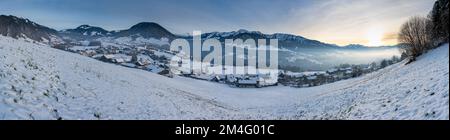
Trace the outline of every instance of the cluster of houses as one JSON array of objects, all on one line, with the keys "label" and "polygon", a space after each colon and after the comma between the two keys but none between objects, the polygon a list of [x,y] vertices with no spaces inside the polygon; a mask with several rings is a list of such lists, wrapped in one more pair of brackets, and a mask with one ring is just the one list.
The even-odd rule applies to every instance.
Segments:
[{"label": "cluster of houses", "polygon": [[71,44],[73,45],[59,46],[61,49],[89,57],[105,62],[112,63],[132,68],[136,68],[145,70],[163,75],[170,76],[168,64],[168,59],[173,53],[155,48],[151,46],[142,46],[144,47],[137,46],[127,47],[114,45],[92,46],[87,46],[77,45]]},{"label": "cluster of houses", "polygon": [[335,68],[337,69],[333,69],[325,71],[303,72],[296,73],[292,72],[281,72],[279,76],[279,80],[280,84],[288,86],[299,87],[308,87],[317,86],[337,81],[351,78],[355,76],[352,68]]},{"label": "cluster of houses", "polygon": [[278,75],[274,73],[275,74],[239,74],[235,75],[231,74],[225,75],[216,75],[196,74],[184,74],[183,76],[201,80],[203,80],[227,84],[234,87],[243,88],[260,88],[270,86],[274,86],[278,84]]}]

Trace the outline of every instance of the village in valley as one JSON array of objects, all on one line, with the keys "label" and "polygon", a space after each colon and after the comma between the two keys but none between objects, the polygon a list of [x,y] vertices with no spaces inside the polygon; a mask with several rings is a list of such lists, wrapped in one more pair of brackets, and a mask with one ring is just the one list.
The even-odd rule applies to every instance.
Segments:
[{"label": "village in valley", "polygon": [[233,87],[242,88],[259,88],[280,85],[295,87],[300,88],[317,86],[357,77],[383,68],[401,61],[405,58],[394,56],[388,60],[385,59],[379,62],[374,62],[370,64],[351,65],[349,64],[341,64],[332,69],[324,71],[314,71],[294,72],[283,70],[279,70],[265,74],[229,74],[225,75],[219,74],[187,73],[172,73],[169,65],[171,57],[175,55],[175,53],[163,48],[169,48],[168,43],[164,44],[155,44],[151,43],[139,44],[140,45],[123,43],[99,41],[79,41],[81,42],[76,42],[54,45],[55,48],[75,53],[104,62],[111,63],[131,68],[135,68],[170,77],[177,75],[196,79],[226,84]]}]

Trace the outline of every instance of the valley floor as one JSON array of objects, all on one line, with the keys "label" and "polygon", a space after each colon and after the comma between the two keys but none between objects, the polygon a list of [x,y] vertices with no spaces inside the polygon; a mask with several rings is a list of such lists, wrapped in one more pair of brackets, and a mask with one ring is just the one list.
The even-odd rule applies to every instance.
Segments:
[{"label": "valley floor", "polygon": [[226,85],[180,77],[169,78],[145,71],[100,62],[96,60],[76,54],[65,52],[42,45],[38,45],[0,36],[0,119],[444,119],[449,120],[449,48],[447,44],[429,52],[413,63],[406,65],[402,62],[364,76],[321,86],[308,88],[295,88],[280,86],[257,89],[251,88],[246,89],[230,87]]}]

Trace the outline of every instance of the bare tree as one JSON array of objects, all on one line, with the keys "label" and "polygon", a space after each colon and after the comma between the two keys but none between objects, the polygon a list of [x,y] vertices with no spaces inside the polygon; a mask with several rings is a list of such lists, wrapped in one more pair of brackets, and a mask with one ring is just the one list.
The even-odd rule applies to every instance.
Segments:
[{"label": "bare tree", "polygon": [[415,61],[415,58],[420,55],[425,51],[429,49],[432,45],[431,41],[432,42],[430,30],[432,22],[427,18],[423,17],[416,16],[411,18],[407,21],[407,22],[403,24],[400,31],[398,40],[402,45],[403,43],[402,47],[403,51],[407,54],[410,59],[410,62]]}]

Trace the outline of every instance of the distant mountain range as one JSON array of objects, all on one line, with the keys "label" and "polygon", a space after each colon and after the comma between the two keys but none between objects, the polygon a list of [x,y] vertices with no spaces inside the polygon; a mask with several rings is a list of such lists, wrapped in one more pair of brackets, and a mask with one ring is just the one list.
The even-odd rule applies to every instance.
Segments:
[{"label": "distant mountain range", "polygon": [[[132,26],[131,28],[125,30],[115,31],[108,31],[102,28],[88,25],[82,25],[76,28],[58,31],[38,24],[27,19],[17,17],[10,15],[8,16],[4,15],[0,15],[0,34],[14,38],[27,37],[36,41],[43,41],[44,38],[48,40],[52,37],[67,37],[75,39],[85,39],[89,40],[104,37],[119,37],[140,36],[144,38],[156,38],[154,39],[167,38],[170,40],[177,38],[192,38],[189,36],[175,35],[157,23],[151,22],[142,22]],[[366,46],[357,44],[353,44],[345,46],[341,46],[325,43],[315,40],[308,39],[297,35],[277,33],[273,34],[264,34],[258,31],[249,31],[242,29],[241,30],[229,32],[214,32],[202,34],[202,38],[206,39],[211,38],[216,38],[220,40],[229,39],[234,39],[238,38],[245,39],[251,38],[256,39],[277,39],[281,42],[280,46],[293,46],[305,48],[349,48],[353,49],[358,48],[370,48]]]},{"label": "distant mountain range", "polygon": [[[214,32],[201,34],[203,39],[214,38],[218,39],[224,42],[225,39],[247,39],[251,38],[255,39],[278,39],[280,48],[279,57],[280,66],[294,69],[309,70],[319,70],[326,69],[341,63],[350,63],[361,64],[388,58],[388,56],[374,56],[375,52],[396,51],[397,46],[371,47],[355,44],[344,46],[340,46],[333,44],[329,44],[295,35],[278,33],[272,34],[264,34],[258,31],[249,31],[241,29],[241,30],[229,32]],[[102,28],[88,25],[82,25],[76,28],[58,31],[38,24],[27,19],[11,16],[0,15],[0,34],[4,36],[27,39],[52,44],[61,43],[61,40],[74,42],[81,41],[91,41],[93,40],[123,45],[124,44],[132,44],[132,46],[136,46],[152,44],[159,45],[168,45],[173,39],[180,38],[192,39],[192,36],[187,36],[177,35],[172,33],[157,23],[149,22],[142,22],[132,26],[128,29],[116,31],[109,31]],[[372,53],[369,55],[359,54],[361,53]],[[355,59],[354,56],[363,57]],[[167,46],[161,48],[169,49]],[[128,43],[123,43],[125,41]]]}]

